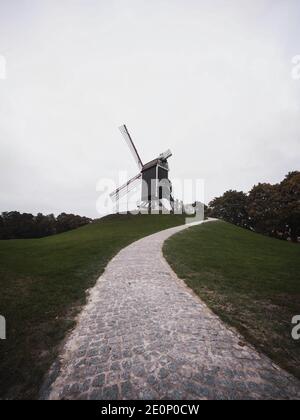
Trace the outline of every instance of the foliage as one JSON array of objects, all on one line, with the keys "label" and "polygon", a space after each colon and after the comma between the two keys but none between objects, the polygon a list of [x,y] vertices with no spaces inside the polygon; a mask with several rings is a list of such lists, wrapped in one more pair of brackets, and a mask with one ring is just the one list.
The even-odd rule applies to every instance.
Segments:
[{"label": "foliage", "polygon": [[5,212],[0,215],[0,239],[19,239],[40,238],[68,231],[85,225],[91,222],[91,219],[71,214],[67,214],[63,213],[56,218],[53,214],[45,215],[38,213],[36,217],[31,214],[25,213],[22,214],[16,211]]},{"label": "foliage", "polygon": [[295,242],[300,235],[300,172],[293,172],[288,174],[280,186],[280,192],[281,198],[283,205],[280,212],[281,224],[286,226],[289,231],[292,240]]},{"label": "foliage", "polygon": [[288,174],[282,182],[274,185],[266,183],[254,186],[248,194],[242,192],[232,191],[228,191],[222,196],[214,199],[209,205],[209,213],[212,217],[216,217],[234,224],[247,228],[256,232],[266,234],[278,238],[285,239],[289,239],[296,242],[300,234],[300,172],[295,171]]},{"label": "foliage", "polygon": [[246,226],[247,222],[247,214],[246,210],[247,202],[247,195],[244,193],[231,190],[224,193],[222,197],[215,198],[209,205],[211,209],[211,215],[222,219],[234,224],[241,226]]}]

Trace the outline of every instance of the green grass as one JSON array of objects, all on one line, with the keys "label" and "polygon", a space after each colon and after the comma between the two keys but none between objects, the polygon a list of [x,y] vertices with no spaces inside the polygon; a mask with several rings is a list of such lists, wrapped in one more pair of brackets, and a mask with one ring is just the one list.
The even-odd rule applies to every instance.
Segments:
[{"label": "green grass", "polygon": [[168,240],[164,247],[164,254],[173,268],[182,279],[207,303],[210,308],[226,322],[239,330],[244,336],[248,340],[282,366],[300,379],[300,342],[292,339],[291,335],[292,327],[291,320],[294,315],[300,315],[300,246],[290,243],[262,236],[223,222],[213,222],[195,227],[176,235]]},{"label": "green grass", "polygon": [[59,345],[68,332],[74,325],[74,318],[86,300],[86,290],[94,285],[97,279],[102,273],[109,260],[121,249],[135,240],[164,229],[184,223],[184,216],[162,215],[145,215],[131,216],[111,216],[91,225],[66,233],[41,239],[0,241],[0,314],[7,318],[7,341],[0,341],[0,398],[26,399],[36,398],[44,375],[57,355]]}]

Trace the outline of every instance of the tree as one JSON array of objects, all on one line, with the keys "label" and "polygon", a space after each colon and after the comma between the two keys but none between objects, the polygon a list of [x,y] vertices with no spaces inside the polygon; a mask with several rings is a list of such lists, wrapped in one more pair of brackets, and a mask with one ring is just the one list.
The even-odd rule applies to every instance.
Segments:
[{"label": "tree", "polygon": [[280,217],[280,194],[279,185],[273,185],[265,183],[263,184],[260,183],[252,188],[248,196],[247,203],[247,212],[249,216],[249,224],[251,229],[257,232],[267,234],[274,236],[278,236],[280,232],[284,231]]},{"label": "tree", "polygon": [[250,218],[250,222],[254,230],[284,239],[290,238],[292,241],[297,242],[300,232],[300,172],[290,172],[280,184],[270,185],[272,184],[260,184],[254,187],[249,194],[248,201],[248,211]]},{"label": "tree", "polygon": [[26,213],[22,214],[16,211],[11,212],[4,212],[0,217],[0,239],[16,239],[39,238],[63,232],[77,228],[91,222],[91,220],[85,217],[70,215],[63,213],[56,219],[53,214],[47,215],[46,216],[40,213],[36,216]]},{"label": "tree", "polygon": [[49,236],[55,234],[57,229],[56,228],[57,222],[53,214],[52,214],[45,216],[43,214],[39,213],[38,214],[35,218],[35,237],[39,238],[42,237]]},{"label": "tree", "polygon": [[247,203],[247,195],[243,192],[230,190],[225,192],[223,196],[216,198],[209,203],[209,214],[213,217],[219,218],[242,227],[248,227]]},{"label": "tree", "polygon": [[292,241],[297,242],[300,235],[300,172],[296,171],[294,172],[290,172],[281,183],[279,187],[280,191],[280,216],[281,224],[285,226]]},{"label": "tree", "polygon": [[300,171],[295,171],[289,173],[281,183],[273,185],[268,183],[260,183],[252,188],[248,196],[242,192],[232,191],[228,191],[221,197],[216,198],[211,202],[209,211],[212,217],[216,217],[260,233],[283,239],[290,239],[296,243],[300,235]]},{"label": "tree", "polygon": [[4,230],[4,223],[2,215],[0,215],[0,240],[5,239]]},{"label": "tree", "polygon": [[2,213],[3,226],[4,236],[7,239],[30,238],[33,230],[34,222],[34,217],[32,214],[24,213],[22,214],[16,211],[11,212],[6,212]]},{"label": "tree", "polygon": [[73,214],[69,214],[63,213],[57,217],[57,233],[59,233],[70,230],[75,229],[91,222],[91,219],[84,217],[77,216]]}]

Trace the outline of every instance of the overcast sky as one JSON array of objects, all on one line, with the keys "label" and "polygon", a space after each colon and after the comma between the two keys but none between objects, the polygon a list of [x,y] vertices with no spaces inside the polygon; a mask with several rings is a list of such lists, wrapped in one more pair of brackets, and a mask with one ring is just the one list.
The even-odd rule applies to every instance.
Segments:
[{"label": "overcast sky", "polygon": [[292,58],[300,53],[300,0],[44,0],[0,0],[0,56],[5,57],[7,78],[0,81],[0,211],[13,210],[50,213],[71,212],[96,217],[97,181],[102,178],[115,178],[120,170],[127,170],[130,177],[137,173],[136,165],[118,130],[119,125],[126,123],[145,163],[170,147],[175,155],[170,159],[171,179],[205,179],[205,202],[229,189],[248,190],[257,182],[279,182],[290,170],[300,170],[300,81],[292,78]]}]

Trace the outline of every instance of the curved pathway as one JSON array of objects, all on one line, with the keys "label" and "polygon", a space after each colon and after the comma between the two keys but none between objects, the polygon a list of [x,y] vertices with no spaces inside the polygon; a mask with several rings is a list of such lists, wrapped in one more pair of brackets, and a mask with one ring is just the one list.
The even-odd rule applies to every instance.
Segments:
[{"label": "curved pathway", "polygon": [[66,344],[56,369],[52,370],[48,380],[52,382],[43,398],[52,399],[237,399],[252,398],[277,399],[300,398],[300,382],[273,364],[267,357],[260,354],[251,347],[241,345],[242,338],[222,323],[174,273],[163,258],[161,249],[165,239],[189,226],[179,226],[150,236],[136,242],[121,251],[109,264],[105,272],[91,291],[89,301],[79,317],[77,325]]}]

